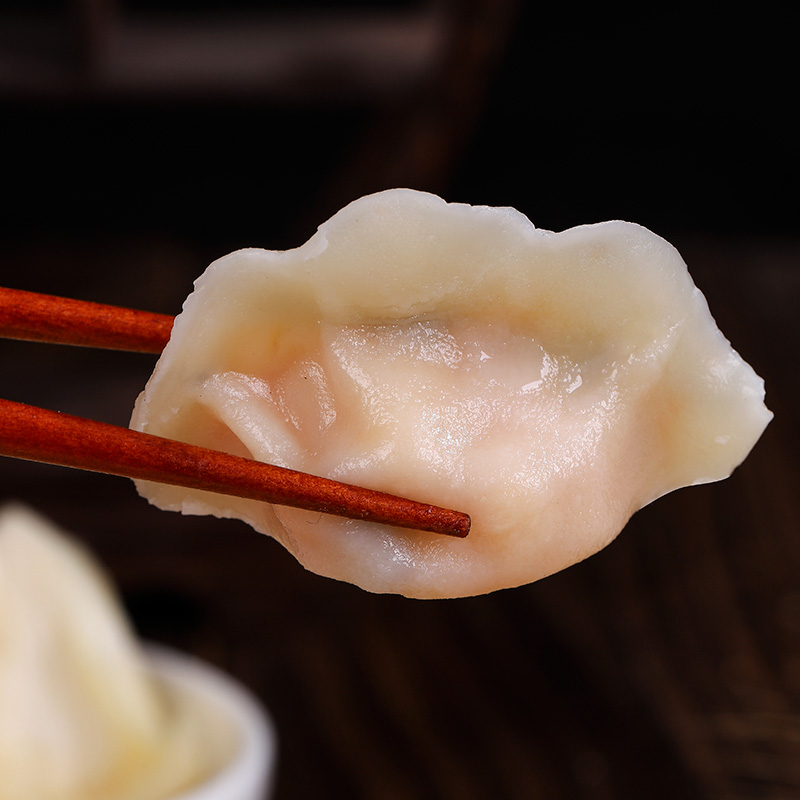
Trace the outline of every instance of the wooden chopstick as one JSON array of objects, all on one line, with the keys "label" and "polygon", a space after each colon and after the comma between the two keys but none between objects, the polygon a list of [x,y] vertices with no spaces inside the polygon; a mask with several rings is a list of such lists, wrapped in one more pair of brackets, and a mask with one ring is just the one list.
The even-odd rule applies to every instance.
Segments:
[{"label": "wooden chopstick", "polygon": [[[214,492],[462,538],[470,533],[470,517],[463,513],[188,444],[74,416],[0,399],[0,455]],[[0,337],[136,351],[159,353],[168,340],[174,318],[169,316],[0,287]]]},{"label": "wooden chopstick", "polygon": [[0,337],[26,340],[160,354],[169,339],[174,320],[171,316],[8,288],[0,287]]},{"label": "wooden chopstick", "polygon": [[353,518],[464,538],[469,532],[470,518],[462,513],[260,462],[120,427],[6,400],[0,398],[0,455],[220,493]]}]

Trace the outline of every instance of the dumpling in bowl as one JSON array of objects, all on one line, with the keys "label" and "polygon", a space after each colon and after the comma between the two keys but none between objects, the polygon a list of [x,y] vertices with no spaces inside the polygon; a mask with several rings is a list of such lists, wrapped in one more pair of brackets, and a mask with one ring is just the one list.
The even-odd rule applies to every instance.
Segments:
[{"label": "dumpling in bowl", "polygon": [[432,194],[393,189],[355,201],[326,222],[306,244],[292,251],[242,250],[215,261],[200,278],[177,319],[171,339],[135,409],[131,425],[137,429],[464,511],[472,516],[472,531],[465,541],[169,486],[139,483],[141,493],[161,508],[240,519],[280,540],[309,570],[378,591],[428,598],[472,595],[534,581],[595,553],[614,538],[637,509],[679,486],[723,479],[745,458],[772,416],[763,403],[763,383],[720,333],[677,251],[665,241],[638,225],[618,221],[555,232],[539,230],[514,209],[449,204]]}]

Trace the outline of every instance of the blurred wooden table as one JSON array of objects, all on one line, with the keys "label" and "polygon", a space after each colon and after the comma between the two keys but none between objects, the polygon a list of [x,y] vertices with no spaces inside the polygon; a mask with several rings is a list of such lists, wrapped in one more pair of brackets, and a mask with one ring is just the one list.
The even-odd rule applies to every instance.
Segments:
[{"label": "blurred wooden table", "polygon": [[[88,541],[115,576],[142,636],[196,653],[247,683],[272,712],[281,742],[276,797],[419,798],[665,798],[800,798],[800,584],[798,392],[796,311],[800,297],[800,242],[695,238],[677,242],[725,335],[766,380],[769,402],[777,417],[746,463],[725,483],[682,490],[639,512],[613,546],[578,566],[533,585],[477,598],[434,603],[371,594],[306,573],[275,543],[234,522],[180,517],[149,508],[127,481],[0,459],[0,497],[24,499]],[[143,357],[100,354],[5,342],[1,345],[2,396],[120,422],[153,363]],[[123,303],[123,296],[91,298]]]}]

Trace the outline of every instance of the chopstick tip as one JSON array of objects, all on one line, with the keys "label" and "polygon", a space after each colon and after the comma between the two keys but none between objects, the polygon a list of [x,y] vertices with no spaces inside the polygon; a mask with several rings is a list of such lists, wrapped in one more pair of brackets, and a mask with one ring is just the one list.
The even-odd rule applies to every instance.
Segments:
[{"label": "chopstick tip", "polygon": [[471,528],[471,520],[470,516],[464,513],[455,511],[450,511],[440,532],[458,538],[465,538],[469,535]]}]

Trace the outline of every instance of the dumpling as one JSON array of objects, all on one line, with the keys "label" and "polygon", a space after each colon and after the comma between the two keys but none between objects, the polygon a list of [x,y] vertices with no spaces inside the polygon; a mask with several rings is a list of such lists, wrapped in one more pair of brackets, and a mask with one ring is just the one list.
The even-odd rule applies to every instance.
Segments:
[{"label": "dumpling", "polygon": [[0,800],[155,800],[172,797],[206,779],[231,759],[239,743],[231,721],[204,699],[156,680],[107,579],[91,555],[38,514],[19,504],[0,506]]},{"label": "dumpling", "polygon": [[306,244],[290,251],[240,250],[214,262],[198,280],[131,418],[133,428],[464,511],[473,517],[470,537],[460,540],[167,486],[139,483],[141,493],[161,508],[239,518],[282,542],[308,569],[376,591],[422,598],[467,596],[535,581],[585,558],[610,543],[637,509],[679,486],[723,479],[744,459],[770,420],[762,382],[720,333],[677,251],[665,241],[638,225],[619,221],[583,226],[557,233],[537,229],[515,209],[448,204],[432,194],[393,189],[354,201],[322,225]]}]

